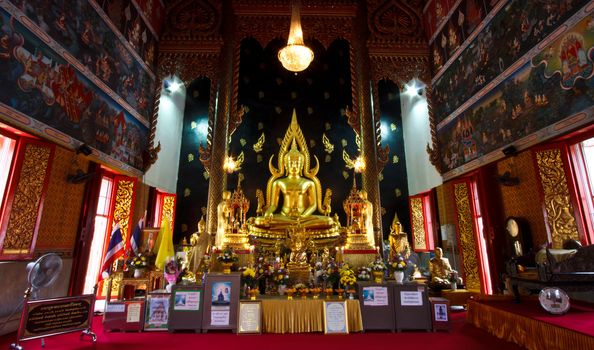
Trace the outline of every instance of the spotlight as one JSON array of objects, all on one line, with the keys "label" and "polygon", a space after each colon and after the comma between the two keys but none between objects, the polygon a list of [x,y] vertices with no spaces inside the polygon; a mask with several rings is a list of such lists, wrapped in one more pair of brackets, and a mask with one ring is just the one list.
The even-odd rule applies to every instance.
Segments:
[{"label": "spotlight", "polygon": [[175,81],[169,80],[165,79],[163,85],[164,90],[168,93],[174,93],[180,90],[181,86],[181,84]]}]

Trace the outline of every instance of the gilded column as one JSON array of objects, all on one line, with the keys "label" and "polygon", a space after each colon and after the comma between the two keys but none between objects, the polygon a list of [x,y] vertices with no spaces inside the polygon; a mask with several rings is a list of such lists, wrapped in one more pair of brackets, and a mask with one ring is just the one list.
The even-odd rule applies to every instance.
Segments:
[{"label": "gilded column", "polygon": [[240,62],[235,62],[235,56],[236,46],[240,44],[234,40],[235,23],[234,16],[230,7],[230,4],[226,2],[223,6],[223,13],[224,13],[222,26],[224,43],[221,49],[220,60],[220,77],[216,91],[217,96],[215,101],[217,101],[214,120],[212,142],[212,150],[209,173],[209,185],[207,206],[207,228],[209,233],[215,233],[217,229],[217,206],[222,198],[222,192],[227,188],[227,176],[223,168],[224,160],[227,154],[229,134],[228,136],[229,123],[232,110],[233,100],[234,66]]},{"label": "gilded column", "polygon": [[454,184],[454,190],[458,223],[458,231],[465,278],[465,282],[467,289],[481,289],[481,283],[479,273],[479,259],[473,226],[473,219],[472,210],[470,204],[470,196],[468,184],[465,182]]},{"label": "gilded column", "polygon": [[366,16],[363,12],[363,8],[361,6],[358,11],[353,30],[359,35],[352,35],[352,39],[350,43],[351,72],[352,86],[353,113],[359,117],[362,154],[365,160],[366,167],[362,174],[362,188],[368,193],[368,200],[373,204],[373,220],[375,244],[378,245],[382,244],[383,240],[381,220],[381,206],[379,194],[379,185],[377,159],[375,122],[371,106],[372,103],[371,98],[370,83],[371,79],[369,69],[370,65],[368,52],[366,44],[367,37],[360,34],[367,33]]}]

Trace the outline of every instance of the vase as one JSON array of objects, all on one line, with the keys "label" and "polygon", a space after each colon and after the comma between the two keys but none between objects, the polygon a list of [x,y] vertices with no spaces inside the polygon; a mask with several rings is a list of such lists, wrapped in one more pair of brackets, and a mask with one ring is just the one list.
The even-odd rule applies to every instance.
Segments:
[{"label": "vase", "polygon": [[226,274],[230,274],[231,270],[231,266],[234,264],[231,262],[221,262],[222,267],[223,269],[223,273]]},{"label": "vase", "polygon": [[355,290],[348,290],[349,298],[350,300],[354,300],[355,299],[354,294],[355,294]]},{"label": "vase", "polygon": [[383,281],[384,272],[382,271],[377,271],[373,270],[372,273],[374,278],[374,282],[377,283],[382,283]]},{"label": "vase", "polygon": [[396,283],[402,284],[403,283],[404,275],[404,271],[400,271],[396,270],[395,272],[394,270],[394,276]]},{"label": "vase", "polygon": [[146,269],[142,269],[138,268],[134,270],[133,278],[134,277],[135,278],[140,278],[144,276],[144,270]]},{"label": "vase", "polygon": [[457,282],[453,281],[455,282],[451,282],[451,289],[453,290],[457,290]]}]

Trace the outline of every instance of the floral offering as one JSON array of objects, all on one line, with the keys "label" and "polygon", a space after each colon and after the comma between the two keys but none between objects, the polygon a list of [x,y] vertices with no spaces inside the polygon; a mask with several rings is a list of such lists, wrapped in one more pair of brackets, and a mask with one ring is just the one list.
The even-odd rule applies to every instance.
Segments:
[{"label": "floral offering", "polygon": [[347,286],[345,287],[351,286],[356,283],[356,279],[354,271],[347,265],[349,264],[344,264],[342,268],[340,270],[340,284],[343,286]]},{"label": "floral offering", "polygon": [[256,284],[256,272],[253,268],[249,267],[245,267],[245,268],[240,269],[241,273],[241,282],[245,285],[251,288],[254,288]]},{"label": "floral offering", "polygon": [[407,262],[402,255],[398,254],[400,255],[395,256],[393,260],[390,263],[390,268],[394,270],[395,271],[403,271],[405,270],[407,266]]},{"label": "floral offering", "polygon": [[383,260],[378,256],[369,266],[372,271],[382,271],[386,270],[386,266]]},{"label": "floral offering", "polygon": [[371,273],[371,269],[368,267],[360,267],[358,270],[357,276],[357,280],[362,281],[370,281],[372,277]]},{"label": "floral offering", "polygon": [[223,250],[217,258],[219,262],[227,263],[231,263],[239,261],[237,256],[234,252],[232,248],[227,247]]}]

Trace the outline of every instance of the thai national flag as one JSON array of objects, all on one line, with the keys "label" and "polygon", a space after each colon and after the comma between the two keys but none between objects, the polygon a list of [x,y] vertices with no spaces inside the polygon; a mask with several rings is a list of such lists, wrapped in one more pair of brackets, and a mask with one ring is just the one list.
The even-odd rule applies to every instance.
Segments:
[{"label": "thai national flag", "polygon": [[101,270],[102,271],[101,278],[104,279],[108,277],[111,271],[111,267],[116,260],[124,254],[124,244],[119,223],[115,225],[111,235],[108,248],[104,258]]},{"label": "thai national flag", "polygon": [[141,218],[136,226],[133,232],[131,236],[130,234],[130,239],[129,246],[132,250],[135,255],[139,254],[140,245],[140,241],[141,231],[144,225],[144,218]]}]

